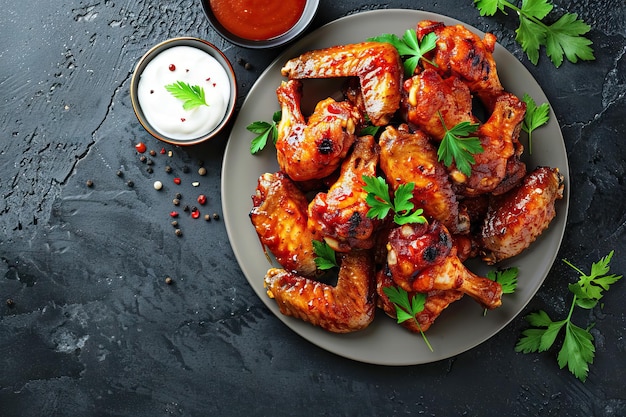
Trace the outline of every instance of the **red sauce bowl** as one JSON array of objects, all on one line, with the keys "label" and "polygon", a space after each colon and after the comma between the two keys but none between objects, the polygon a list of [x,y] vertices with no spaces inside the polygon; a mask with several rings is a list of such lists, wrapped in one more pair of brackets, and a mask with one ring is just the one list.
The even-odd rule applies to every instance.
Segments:
[{"label": "red sauce bowl", "polygon": [[[211,25],[223,38],[232,43],[242,47],[257,49],[278,47],[294,40],[307,29],[315,16],[319,5],[319,0],[268,0],[264,2],[245,0],[202,0],[203,9]],[[301,13],[296,9],[303,4]]]}]

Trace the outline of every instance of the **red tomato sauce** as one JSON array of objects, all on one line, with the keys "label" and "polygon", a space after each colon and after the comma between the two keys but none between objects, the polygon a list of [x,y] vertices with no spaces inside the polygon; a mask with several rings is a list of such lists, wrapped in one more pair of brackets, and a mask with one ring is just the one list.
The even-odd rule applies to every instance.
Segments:
[{"label": "red tomato sauce", "polygon": [[224,28],[236,36],[250,40],[268,40],[281,35],[293,27],[299,20],[304,10],[306,0],[210,0],[210,6],[214,15]]}]

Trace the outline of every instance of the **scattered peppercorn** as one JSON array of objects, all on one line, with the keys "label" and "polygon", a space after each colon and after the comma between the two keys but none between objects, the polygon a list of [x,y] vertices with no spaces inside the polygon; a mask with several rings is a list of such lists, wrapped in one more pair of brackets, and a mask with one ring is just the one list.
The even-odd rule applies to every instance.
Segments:
[{"label": "scattered peppercorn", "polygon": [[165,172],[167,173],[171,173],[172,171],[172,170],[171,166],[167,165],[165,167]]},{"label": "scattered peppercorn", "polygon": [[148,166],[149,165],[153,165],[154,163],[154,161],[152,159],[148,158],[146,162]]},{"label": "scattered peppercorn", "polygon": [[173,279],[169,276],[165,278],[165,283],[168,285],[172,285],[173,283]]},{"label": "scattered peppercorn", "polygon": [[140,161],[143,163],[146,163],[147,161],[147,157],[145,155],[141,155],[140,157]]},{"label": "scattered peppercorn", "polygon": [[86,182],[86,186],[89,187],[93,187],[93,185],[94,185],[92,180],[87,180]]},{"label": "scattered peppercorn", "polygon": [[179,225],[178,221],[175,220],[171,222],[171,225],[174,227],[178,227],[178,223]]},{"label": "scattered peppercorn", "polygon": [[201,166],[198,170],[198,174],[201,176],[205,176],[207,173],[207,172],[206,168],[202,167]]},{"label": "scattered peppercorn", "polygon": [[167,152],[168,157],[172,157],[173,156],[173,152],[171,150]]},{"label": "scattered peppercorn", "polygon": [[182,230],[178,228],[175,231],[176,236],[180,236],[178,237],[182,236]]},{"label": "scattered peppercorn", "polygon": [[180,200],[178,198],[174,198],[172,201],[175,206],[179,206],[180,204]]},{"label": "scattered peppercorn", "polygon": [[185,212],[189,212],[190,210],[190,208],[187,204],[183,209]]},{"label": "scattered peppercorn", "polygon": [[121,170],[117,170],[116,173],[116,174],[118,177],[122,177],[124,175],[122,171]]},{"label": "scattered peppercorn", "polygon": [[157,190],[161,190],[163,186],[162,182],[157,180],[158,181],[155,181],[153,185],[156,191]]},{"label": "scattered peppercorn", "polygon": [[152,156],[156,156],[156,151],[152,149],[152,150],[149,151],[149,154]]},{"label": "scattered peppercorn", "polygon": [[144,153],[147,149],[145,144],[142,142],[140,142],[135,145],[135,149],[140,153]]},{"label": "scattered peppercorn", "polygon": [[192,182],[192,186],[197,187],[201,184],[198,182]]},{"label": "scattered peppercorn", "polygon": [[9,299],[6,300],[6,303],[9,308],[11,308],[15,306],[15,304],[14,300],[9,298]]},{"label": "scattered peppercorn", "polygon": [[213,213],[213,217],[215,220],[219,220],[220,217],[218,213]]},{"label": "scattered peppercorn", "polygon": [[134,182],[132,180],[128,180],[127,182],[127,186],[132,188],[133,186],[134,188]]},{"label": "scattered peppercorn", "polygon": [[205,221],[210,222],[211,220],[211,216],[209,214],[205,214],[204,217]]},{"label": "scattered peppercorn", "polygon": [[177,218],[179,215],[180,214],[176,211],[172,211],[169,213],[170,217],[175,218]]},{"label": "scattered peppercorn", "polygon": [[207,200],[207,197],[205,195],[201,194],[197,197],[198,204],[202,205],[206,204]]},{"label": "scattered peppercorn", "polygon": [[166,152],[165,148],[162,148],[160,151],[161,154],[165,154]]},{"label": "scattered peppercorn", "polygon": [[151,174],[154,172],[152,168],[153,167],[147,167],[146,169],[146,173],[147,171],[150,175]]},{"label": "scattered peppercorn", "polygon": [[178,177],[177,177],[173,179],[173,181],[175,184],[180,185],[181,183],[181,179]]},{"label": "scattered peppercorn", "polygon": [[180,200],[181,198],[182,200],[182,194],[180,193],[176,193],[175,198]]},{"label": "scattered peppercorn", "polygon": [[193,210],[192,210],[191,214],[192,218],[197,219],[199,218],[201,214],[199,210],[197,209]]}]

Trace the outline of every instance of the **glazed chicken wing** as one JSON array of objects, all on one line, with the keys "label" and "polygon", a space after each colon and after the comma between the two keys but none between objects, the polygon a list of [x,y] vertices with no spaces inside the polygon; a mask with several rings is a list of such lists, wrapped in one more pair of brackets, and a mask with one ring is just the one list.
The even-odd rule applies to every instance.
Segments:
[{"label": "glazed chicken wing", "polygon": [[310,204],[308,210],[309,228],[316,231],[317,235],[324,239],[330,247],[339,252],[347,252],[353,249],[371,249],[375,242],[375,232],[379,224],[379,220],[368,218],[366,214],[370,208],[365,199],[368,193],[363,190],[365,184],[361,176],[375,176],[379,158],[378,146],[373,136],[364,136],[357,139],[352,151],[342,164],[339,178],[330,188],[327,193],[318,193]]},{"label": "glazed chicken wing", "polygon": [[370,251],[354,251],[349,253],[340,254],[340,269],[336,287],[280,269],[270,269],[265,276],[265,285],[268,296],[275,299],[282,314],[295,317],[332,332],[339,333],[353,332],[367,327],[373,321],[376,306],[375,299],[375,271]]},{"label": "glazed chicken wing", "polygon": [[[433,32],[437,35],[437,44],[432,61],[438,66],[434,68],[445,78],[453,75],[460,77],[468,86],[471,91],[476,94],[490,111],[493,107],[493,100],[503,92],[503,88],[499,79],[493,54],[496,42],[496,36],[488,32],[482,39],[462,25],[455,25],[447,26],[441,22],[426,20],[417,23],[417,36],[420,41],[427,34]],[[432,67],[426,62],[424,67]]]},{"label": "glazed chicken wing", "polygon": [[453,76],[443,79],[438,72],[432,69],[427,69],[404,81],[401,108],[405,121],[423,131],[437,141],[441,141],[445,134],[444,126],[441,121],[442,118],[446,126],[450,128],[462,122],[476,123],[477,119],[472,113],[472,98],[468,87],[460,78]]},{"label": "glazed chicken wing", "polygon": [[[435,290],[427,292],[423,310],[415,316],[417,323],[413,320],[404,320],[401,325],[412,332],[417,333],[426,331],[449,305],[463,297],[464,293],[456,290]],[[395,304],[391,303],[383,288],[396,287],[391,277],[383,268],[377,274],[377,306],[383,310],[390,317],[397,319],[397,314]],[[411,291],[407,294],[411,300],[416,292]]]},{"label": "glazed chicken wing", "polygon": [[[470,296],[485,308],[492,309],[501,306],[502,289],[500,284],[485,277],[480,277],[469,270],[458,257],[454,246],[446,253],[442,248],[441,241],[452,241],[444,226],[434,223],[425,230],[423,225],[408,224],[400,227],[398,234],[390,234],[388,248],[387,264],[394,283],[407,291],[414,291],[425,293],[435,290],[452,290],[459,291]],[[419,237],[420,233],[426,233],[425,237]],[[420,243],[415,245],[416,240]]]},{"label": "glazed chicken wing", "polygon": [[277,158],[280,168],[295,181],[305,181],[324,178],[333,173],[339,166],[349,151],[355,139],[355,132],[363,122],[362,115],[353,105],[346,101],[338,102],[331,98],[320,101],[316,106],[314,112],[306,121],[300,109],[300,103],[302,95],[302,86],[300,81],[292,80],[280,84],[277,90],[277,96],[282,112],[282,117],[278,127],[278,136],[276,144]]},{"label": "glazed chicken wing", "polygon": [[256,192],[252,197],[253,207],[250,212],[250,218],[263,246],[273,254],[280,265],[287,270],[309,277],[314,276],[316,272],[315,255],[312,242],[315,238],[314,234],[307,228],[307,210],[308,202],[305,196],[285,174],[278,172],[274,174],[268,173],[259,176]]},{"label": "glazed chicken wing", "polygon": [[371,42],[363,42],[354,44],[344,45],[310,51],[288,61],[281,70],[282,74],[292,79],[350,77],[359,77],[364,106],[371,121],[375,125],[387,125],[400,106],[400,94],[403,72],[403,65],[400,57],[395,47],[387,43]]},{"label": "glazed chicken wing", "polygon": [[557,168],[539,167],[526,176],[520,186],[499,197],[493,198],[481,230],[480,237],[485,254],[483,258],[487,263],[492,264],[519,254],[529,246],[549,225],[556,214],[555,207],[555,202],[563,197],[563,177]]},{"label": "glazed chicken wing", "polygon": [[391,188],[395,190],[402,184],[413,182],[415,185],[413,202],[416,208],[422,208],[428,218],[438,220],[454,233],[466,232],[469,226],[469,222],[466,216],[461,213],[458,202],[446,169],[438,159],[436,148],[431,143],[430,138],[421,131],[409,132],[406,125],[401,125],[398,129],[389,125],[381,135],[379,141],[381,149],[380,166]]},{"label": "glazed chicken wing", "polygon": [[[474,196],[495,191],[502,182],[511,177],[520,179],[525,173],[525,165],[518,159],[523,148],[518,139],[521,128],[521,124],[524,119],[526,111],[526,104],[511,93],[503,93],[496,100],[494,110],[488,120],[478,128],[476,135],[479,139],[484,151],[473,155],[476,163],[472,165],[472,174],[468,177],[456,169],[452,169],[451,176],[459,186],[460,193],[466,196]],[[504,183],[510,188],[515,185],[510,180]]]}]

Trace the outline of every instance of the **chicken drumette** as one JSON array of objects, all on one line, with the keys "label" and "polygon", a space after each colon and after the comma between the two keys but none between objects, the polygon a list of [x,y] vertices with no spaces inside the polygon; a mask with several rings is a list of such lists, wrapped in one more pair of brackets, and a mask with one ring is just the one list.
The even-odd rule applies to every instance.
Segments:
[{"label": "chicken drumette", "polygon": [[295,181],[305,181],[319,179],[326,177],[334,172],[348,153],[356,137],[355,133],[363,122],[362,114],[348,101],[337,102],[331,98],[320,101],[316,106],[312,115],[306,120],[301,111],[300,106],[302,95],[302,86],[300,81],[292,80],[281,83],[277,90],[277,96],[282,112],[282,117],[278,127],[278,136],[276,144],[277,158],[280,168]]}]

